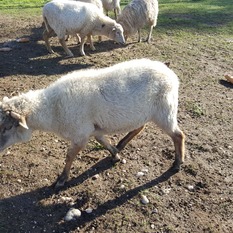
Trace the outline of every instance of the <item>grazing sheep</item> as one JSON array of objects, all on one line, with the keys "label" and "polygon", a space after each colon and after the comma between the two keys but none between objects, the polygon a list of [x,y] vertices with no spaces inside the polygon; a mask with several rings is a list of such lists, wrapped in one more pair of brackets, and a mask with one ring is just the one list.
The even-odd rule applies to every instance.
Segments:
[{"label": "grazing sheep", "polygon": [[104,35],[116,41],[116,42],[124,44],[125,42],[123,34],[123,30],[122,26],[112,19],[104,15],[98,7],[93,4],[80,2],[76,1],[55,0],[46,4],[43,8],[43,18],[46,28],[43,35],[47,48],[50,53],[54,53],[49,44],[49,37],[55,32],[58,37],[60,42],[68,57],[73,57],[73,53],[69,50],[65,42],[65,38],[66,34],[73,35],[79,35],[81,39],[80,51],[81,55],[85,55],[84,49],[85,37],[89,37],[90,41],[91,49],[93,50],[95,49],[91,39],[91,35]]},{"label": "grazing sheep", "polygon": [[158,6],[158,1],[156,0],[132,0],[122,11],[120,15],[118,17],[117,22],[121,24],[124,30],[125,40],[130,36],[138,32],[138,42],[142,41],[141,40],[140,29],[144,27],[145,25],[149,25],[150,26],[150,30],[148,36],[146,40],[149,43],[151,40],[151,38],[153,27],[155,27],[157,23],[158,11],[159,11]]},{"label": "grazing sheep", "polygon": [[[102,12],[104,12],[103,7],[102,1],[100,0],[75,0],[73,1],[77,1],[89,3],[96,5]],[[80,38],[76,33],[75,37],[76,35],[77,41],[78,43],[82,41],[81,40]],[[90,36],[89,35],[88,40],[90,43],[91,44],[92,44]],[[101,36],[99,36],[99,41],[101,41]],[[69,34],[66,39],[66,41],[68,40],[69,36]],[[95,50],[94,46],[92,49],[93,50]]]},{"label": "grazing sheep", "polygon": [[[31,138],[31,135],[34,130],[40,130],[53,132],[71,142],[71,146],[68,150],[64,170],[57,180],[56,187],[62,186],[67,181],[72,163],[79,151],[83,149],[92,135],[96,140],[104,146],[112,154],[114,161],[119,161],[120,158],[118,152],[122,150],[130,140],[142,130],[144,125],[148,122],[153,122],[172,138],[175,148],[175,159],[173,167],[177,172],[180,168],[181,163],[184,161],[184,133],[179,129],[177,121],[178,91],[179,82],[175,73],[164,64],[160,62],[147,59],[139,59],[121,63],[107,68],[75,71],[62,77],[45,89],[30,91],[24,94],[10,98],[4,97],[2,102],[0,102],[0,151],[16,143],[27,141]],[[115,147],[111,144],[104,136],[121,132],[129,132]]]},{"label": "grazing sheep", "polygon": [[112,10],[114,11],[115,19],[117,19],[117,17],[121,12],[120,4],[120,0],[102,0],[104,10],[105,10],[107,15],[108,15],[108,11],[112,11]]}]

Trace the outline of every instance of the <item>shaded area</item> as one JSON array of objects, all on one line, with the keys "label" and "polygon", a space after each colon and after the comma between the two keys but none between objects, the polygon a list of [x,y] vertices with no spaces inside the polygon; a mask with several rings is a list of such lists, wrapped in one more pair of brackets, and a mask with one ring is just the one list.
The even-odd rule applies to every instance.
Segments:
[{"label": "shaded area", "polygon": [[233,88],[233,84],[225,80],[221,79],[219,82],[220,84],[228,88],[232,89]]},{"label": "shaded area", "polygon": [[[63,222],[62,219],[70,207],[66,203],[61,203],[52,205],[44,206],[40,204],[42,200],[53,196],[56,200],[58,198],[55,193],[52,187],[44,187],[31,192],[26,193],[16,196],[4,199],[0,201],[0,216],[1,222],[0,231],[2,227],[6,233],[15,232],[15,225],[17,224],[19,232],[40,232],[45,229],[49,232],[69,232],[84,224],[102,216],[109,211],[118,207],[138,195],[142,191],[153,187],[167,180],[177,172],[170,168],[160,176],[142,185],[127,191],[121,195],[98,206],[99,207],[90,214],[83,212],[81,217],[75,221],[69,222]],[[71,179],[62,190],[67,190],[82,183],[86,180],[112,167],[112,161],[110,157],[107,157],[94,165],[76,178]],[[78,208],[82,208],[82,205],[78,204]],[[82,204],[86,201],[85,199]]]},{"label": "shaded area", "polygon": [[[0,43],[0,47],[8,47],[13,49],[8,52],[1,52],[0,63],[1,61],[0,77],[15,75],[30,75],[34,76],[41,75],[46,75],[63,74],[75,70],[91,67],[93,64],[89,63],[85,63],[78,59],[85,59],[80,55],[79,50],[79,45],[67,43],[69,48],[71,49],[74,54],[75,58],[69,58],[67,64],[62,64],[62,61],[66,60],[64,50],[58,42],[57,36],[53,39],[56,43],[51,45],[56,54],[49,54],[42,39],[43,27],[37,28],[32,28],[30,33],[26,34],[20,37],[26,37],[30,38],[30,42],[26,43],[18,43],[14,40],[2,43]],[[90,46],[85,44],[85,51],[88,57],[92,55],[92,54],[109,51],[119,48],[122,45],[119,45],[110,40],[106,40],[99,43],[95,43],[96,51],[91,51]]]}]

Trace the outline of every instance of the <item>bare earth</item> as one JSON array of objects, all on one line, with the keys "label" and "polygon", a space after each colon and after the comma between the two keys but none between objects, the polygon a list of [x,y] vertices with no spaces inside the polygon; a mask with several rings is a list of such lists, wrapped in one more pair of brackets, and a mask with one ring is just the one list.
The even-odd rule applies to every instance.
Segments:
[{"label": "bare earth", "polygon": [[[73,165],[69,182],[60,192],[55,192],[51,186],[63,169],[68,143],[52,134],[37,131],[30,142],[13,146],[1,153],[0,158],[0,232],[6,233],[27,232],[97,232],[101,233],[116,232],[157,232],[161,233],[204,232],[233,232],[233,110],[233,85],[224,80],[224,75],[227,71],[233,74],[233,40],[224,38],[219,35],[208,35],[202,32],[191,35],[184,40],[178,36],[178,31],[160,31],[159,25],[154,31],[152,44],[135,43],[136,37],[130,39],[127,45],[123,47],[114,43],[106,38],[100,43],[95,44],[97,50],[93,52],[87,44],[85,48],[87,57],[81,57],[76,43],[72,38],[67,44],[75,54],[75,58],[65,59],[63,51],[56,38],[52,38],[52,45],[57,54],[49,55],[41,38],[43,29],[40,18],[29,19],[0,16],[0,47],[7,46],[11,47],[12,51],[0,53],[0,96],[10,96],[33,89],[43,88],[64,74],[73,70],[84,68],[109,66],[122,61],[144,57],[162,61],[171,61],[171,67],[180,78],[180,101],[178,117],[180,125],[186,135],[186,160],[179,173],[174,174],[169,169],[174,159],[174,148],[169,137],[155,126],[151,124],[125,148],[121,155],[126,162],[112,165],[108,152],[101,147],[92,139],[85,150],[79,154]],[[63,218],[71,207],[80,209],[82,213],[81,217],[67,223]],[[30,43],[18,43],[13,40],[24,36],[29,37]],[[149,204],[141,204],[141,194],[148,196]],[[122,135],[112,135],[112,143],[116,144]],[[91,214],[84,211],[89,207],[93,209]],[[138,177],[137,172],[144,172],[143,176]]]}]

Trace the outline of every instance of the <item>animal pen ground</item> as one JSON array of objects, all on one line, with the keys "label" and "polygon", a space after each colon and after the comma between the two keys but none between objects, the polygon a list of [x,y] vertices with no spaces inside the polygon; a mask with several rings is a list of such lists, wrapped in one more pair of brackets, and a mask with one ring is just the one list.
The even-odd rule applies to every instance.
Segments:
[{"label": "animal pen ground", "polygon": [[[130,38],[126,46],[119,46],[106,38],[100,43],[96,43],[96,51],[91,51],[87,44],[85,49],[87,56],[81,58],[75,41],[71,39],[67,44],[74,54],[74,58],[65,59],[63,51],[56,38],[52,38],[52,45],[57,54],[48,54],[42,39],[42,20],[40,14],[27,14],[31,9],[25,9],[13,14],[5,13],[0,14],[0,47],[8,46],[13,49],[8,52],[0,52],[0,91],[1,99],[5,96],[11,96],[33,89],[43,88],[64,74],[77,69],[106,67],[127,60],[144,57],[156,60],[171,62],[170,66],[180,78],[178,122],[186,135],[186,160],[179,173],[173,174],[168,170],[174,159],[174,150],[171,140],[156,127],[150,124],[122,151],[121,157],[125,159],[125,163],[119,163],[113,166],[108,156],[108,152],[98,145],[94,140],[90,141],[85,150],[79,154],[73,165],[70,179],[64,189],[57,193],[50,187],[63,169],[67,146],[66,142],[52,134],[37,132],[30,142],[13,146],[0,154],[0,232],[96,232],[100,233],[105,232],[191,232],[233,232],[233,151],[232,147],[233,133],[233,121],[232,106],[233,86],[224,79],[225,72],[233,74],[233,22],[231,1],[188,1],[185,8],[178,8],[178,1],[161,1],[158,25],[153,31],[153,38],[151,44],[135,42],[137,38]],[[82,211],[81,217],[73,221],[67,222],[63,219],[71,206]],[[28,37],[30,41],[26,43],[16,43],[15,38]],[[148,204],[141,204],[141,195],[146,195],[149,200]],[[115,144],[123,135],[112,135],[111,140]],[[91,214],[84,211],[89,207],[93,209]],[[143,36],[145,37],[148,29],[144,29]]]}]

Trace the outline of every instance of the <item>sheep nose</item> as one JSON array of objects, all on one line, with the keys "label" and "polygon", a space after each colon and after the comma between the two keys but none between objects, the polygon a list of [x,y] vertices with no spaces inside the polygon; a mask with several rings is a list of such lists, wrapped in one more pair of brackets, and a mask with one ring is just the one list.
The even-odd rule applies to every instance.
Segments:
[{"label": "sheep nose", "polygon": [[120,44],[125,45],[126,43],[125,39],[123,38],[121,42],[120,43]]}]

